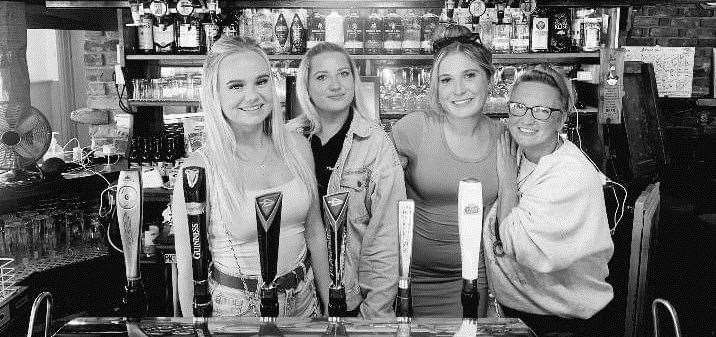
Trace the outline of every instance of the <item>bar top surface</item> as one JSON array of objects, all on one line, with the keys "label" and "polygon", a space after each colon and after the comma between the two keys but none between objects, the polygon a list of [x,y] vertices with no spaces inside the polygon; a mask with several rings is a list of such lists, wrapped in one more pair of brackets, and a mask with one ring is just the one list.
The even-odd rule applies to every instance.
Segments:
[{"label": "bar top surface", "polygon": [[307,319],[293,318],[279,318],[272,322],[263,322],[257,318],[211,318],[194,321],[190,318],[144,318],[135,322],[128,322],[125,318],[99,317],[84,317],[72,319],[53,336],[61,337],[78,336],[126,336],[130,337],[151,336],[369,336],[512,336],[534,336],[523,322],[515,318],[488,318],[480,319],[471,326],[460,318],[414,318],[410,324],[401,324],[394,320],[363,320],[355,318],[342,318],[340,323],[329,323],[326,318]]}]

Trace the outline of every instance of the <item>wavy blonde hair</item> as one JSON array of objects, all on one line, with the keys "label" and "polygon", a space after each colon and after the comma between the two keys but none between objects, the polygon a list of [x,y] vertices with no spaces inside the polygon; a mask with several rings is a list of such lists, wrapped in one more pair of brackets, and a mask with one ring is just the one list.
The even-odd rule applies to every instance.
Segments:
[{"label": "wavy blonde hair", "polygon": [[[267,70],[270,70],[271,64],[265,52],[251,39],[229,37],[225,36],[216,41],[207,55],[203,65],[202,86],[200,97],[205,116],[206,144],[203,148],[208,160],[207,170],[214,178],[215,186],[227,187],[219,189],[222,198],[229,201],[231,207],[242,207],[237,203],[246,199],[244,175],[237,174],[236,165],[237,141],[234,133],[221,108],[219,91],[220,85],[218,75],[221,69],[222,62],[230,55],[246,53],[253,53],[261,57],[266,63]],[[290,138],[289,132],[285,127],[284,114],[279,103],[275,86],[274,78],[271,76],[270,80],[273,91],[273,101],[271,114],[263,123],[263,132],[271,138],[275,150],[293,174],[302,180],[309,192],[312,199],[317,195],[315,177],[309,165],[296,149],[297,145]],[[240,68],[241,64],[231,65]],[[235,194],[240,197],[236,199]]]},{"label": "wavy blonde hair", "polygon": [[302,58],[298,69],[296,83],[296,92],[298,101],[303,113],[292,120],[290,125],[304,127],[303,131],[313,135],[321,130],[320,120],[316,108],[311,99],[308,91],[310,72],[310,66],[313,59],[320,54],[331,52],[336,52],[342,54],[346,59],[350,66],[352,75],[354,80],[354,95],[353,100],[350,105],[354,112],[353,114],[369,121],[375,121],[375,115],[370,113],[370,109],[365,104],[367,101],[365,93],[361,89],[361,84],[359,72],[354,62],[345,49],[335,44],[328,42],[321,42],[310,49]]},{"label": "wavy blonde hair", "polygon": [[[440,64],[449,54],[456,53],[462,53],[477,63],[487,76],[486,80],[491,83],[494,72],[494,67],[492,63],[492,52],[479,42],[472,42],[466,43],[462,40],[472,40],[472,33],[468,28],[461,25],[451,24],[446,26],[439,26],[434,33],[432,39],[434,43],[440,41],[446,41],[449,43],[439,50],[435,50],[430,78],[429,94],[428,98],[431,112],[436,116],[444,116],[445,112],[440,104],[438,91],[439,69]],[[453,38],[455,42],[448,42]]]}]

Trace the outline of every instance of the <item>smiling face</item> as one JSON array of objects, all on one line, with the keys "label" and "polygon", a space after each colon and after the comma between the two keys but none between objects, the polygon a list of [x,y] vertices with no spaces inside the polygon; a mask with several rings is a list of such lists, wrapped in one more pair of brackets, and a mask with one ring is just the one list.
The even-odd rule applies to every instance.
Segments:
[{"label": "smiling face", "polygon": [[[515,116],[510,114],[508,122],[508,128],[514,140],[522,147],[526,150],[535,149],[551,151],[554,149],[557,132],[561,129],[566,117],[566,113],[556,111],[552,112],[550,118],[544,121],[536,120],[529,111],[522,116]],[[552,109],[561,110],[563,106],[559,90],[549,85],[539,82],[522,82],[513,87],[510,98],[511,102],[521,103],[528,107],[540,106],[547,107]]]},{"label": "smiling face", "polygon": [[259,125],[271,114],[273,105],[273,86],[268,65],[262,57],[253,52],[246,52],[227,56],[219,65],[218,80],[220,102],[223,115],[232,127],[249,127]]},{"label": "smiling face", "polygon": [[441,106],[447,115],[461,118],[470,117],[475,115],[481,113],[488,95],[490,82],[480,64],[461,52],[454,52],[445,56],[438,68],[438,99]]},{"label": "smiling face", "polygon": [[354,98],[354,92],[355,84],[350,64],[346,58],[346,56],[339,52],[325,52],[313,57],[310,64],[308,83],[308,92],[311,99],[319,114],[328,113],[336,113],[347,112]]}]

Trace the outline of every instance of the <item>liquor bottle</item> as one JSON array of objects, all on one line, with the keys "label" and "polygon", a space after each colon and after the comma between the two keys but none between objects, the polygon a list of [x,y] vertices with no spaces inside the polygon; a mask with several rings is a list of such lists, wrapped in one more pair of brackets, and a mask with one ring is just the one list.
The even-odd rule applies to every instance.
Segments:
[{"label": "liquor bottle", "polygon": [[277,54],[287,54],[290,48],[289,41],[289,28],[284,16],[284,10],[280,10],[274,27],[274,32],[277,44],[276,51]]},{"label": "liquor bottle", "polygon": [[344,24],[345,18],[340,14],[334,10],[326,16],[325,21],[325,39],[327,42],[331,42],[340,46],[344,46]]},{"label": "liquor bottle", "polygon": [[469,10],[469,0],[460,0],[458,6],[454,10],[454,15],[456,23],[459,25],[465,26],[474,32],[472,25],[472,17]]},{"label": "liquor bottle", "polygon": [[433,52],[432,45],[432,37],[435,30],[438,25],[440,19],[437,15],[429,11],[421,17],[421,51],[426,54],[430,54]]},{"label": "liquor bottle", "polygon": [[526,13],[518,9],[514,9],[512,13],[513,13],[513,33],[510,44],[512,54],[513,53],[526,53],[529,48],[529,21]]},{"label": "liquor bottle", "polygon": [[318,11],[314,11],[307,19],[307,32],[306,47],[309,49],[316,45],[316,44],[325,40],[326,31],[325,26],[325,19]]},{"label": "liquor bottle", "polygon": [[223,23],[223,35],[231,37],[236,37],[240,36],[240,30],[241,10],[237,9],[232,11],[231,15],[228,15]]},{"label": "liquor bottle", "polygon": [[582,50],[586,52],[591,52],[599,50],[601,43],[602,21],[602,17],[598,11],[593,9],[591,13],[585,17],[584,21],[583,30],[583,39]]},{"label": "liquor bottle", "polygon": [[197,18],[193,15],[194,9],[191,0],[180,0],[177,4],[177,11],[180,16],[178,24],[179,29],[176,39],[178,52],[184,54],[198,54],[201,49],[201,28]]},{"label": "liquor bottle", "polygon": [[403,52],[406,54],[419,54],[421,50],[421,30],[420,19],[413,10],[408,10],[405,20],[404,29],[404,37],[402,45]]},{"label": "liquor bottle", "polygon": [[218,0],[207,0],[207,7],[209,11],[207,18],[207,22],[203,23],[204,39],[204,49],[207,53],[211,48],[216,40],[220,37],[220,33],[219,18],[217,14],[218,4]]},{"label": "liquor bottle", "polygon": [[255,31],[253,18],[255,13],[254,9],[244,9],[240,10],[240,14],[237,21],[238,23],[238,28],[239,36],[243,38],[249,38],[255,41],[259,41],[255,36]]},{"label": "liquor bottle", "polygon": [[365,54],[382,54],[384,45],[383,44],[383,21],[381,16],[376,9],[373,9],[368,19],[365,30]]},{"label": "liquor bottle", "polygon": [[385,36],[384,47],[386,54],[400,54],[402,50],[403,34],[403,28],[402,19],[394,10],[390,10],[384,19],[384,32]]},{"label": "liquor bottle", "polygon": [[253,16],[253,37],[258,43],[261,48],[268,54],[274,54],[276,49],[276,42],[274,28],[273,12],[269,9],[257,9]]},{"label": "liquor bottle", "polygon": [[568,9],[558,8],[553,9],[551,17],[549,21],[549,46],[551,52],[569,52],[571,49],[572,42],[570,34],[571,29],[570,20],[570,13]]},{"label": "liquor bottle", "polygon": [[350,54],[362,54],[364,50],[364,40],[365,26],[364,22],[355,8],[351,8],[345,18],[345,44],[344,44],[346,51]]},{"label": "liquor bottle", "polygon": [[290,28],[290,54],[304,54],[306,51],[306,30],[297,11],[294,15],[292,21]]},{"label": "liquor bottle", "polygon": [[497,21],[497,14],[496,9],[493,3],[487,3],[484,14],[479,18],[479,31],[480,39],[482,43],[487,49],[492,50],[493,48],[493,30],[494,26]]},{"label": "liquor bottle", "polygon": [[138,42],[137,49],[139,53],[146,54],[150,54],[154,52],[153,27],[153,19],[152,15],[148,14],[142,14],[140,21],[140,26],[137,27],[138,38]]},{"label": "liquor bottle", "polygon": [[505,9],[504,4],[497,4],[497,24],[493,28],[493,37],[492,41],[493,49],[495,53],[510,53],[510,44],[512,32],[512,28],[510,24],[505,21]]},{"label": "liquor bottle", "polygon": [[446,22],[455,22],[454,17],[454,12],[455,0],[445,0],[444,7],[446,18]]},{"label": "liquor bottle", "polygon": [[174,20],[168,15],[169,11],[167,3],[162,0],[154,0],[150,5],[150,9],[155,18],[153,28],[154,47],[156,53],[173,53],[175,49],[175,27]]},{"label": "liquor bottle", "polygon": [[532,28],[530,40],[530,50],[533,52],[547,52],[549,48],[548,41],[549,32],[548,28],[549,20],[544,10],[538,8],[533,12],[532,17]]}]

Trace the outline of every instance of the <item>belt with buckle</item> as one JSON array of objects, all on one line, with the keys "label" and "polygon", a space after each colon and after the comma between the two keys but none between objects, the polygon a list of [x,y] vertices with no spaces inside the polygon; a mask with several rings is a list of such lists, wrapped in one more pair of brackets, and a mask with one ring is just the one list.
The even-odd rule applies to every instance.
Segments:
[{"label": "belt with buckle", "polygon": [[[212,265],[211,269],[212,273],[212,278],[221,285],[236,289],[252,292],[256,292],[259,286],[259,279],[257,278],[240,277],[229,275],[221,271]],[[286,290],[295,288],[299,283],[305,279],[306,273],[310,267],[311,263],[308,255],[301,264],[291,271],[275,279],[276,287],[278,291],[285,292]]]}]

